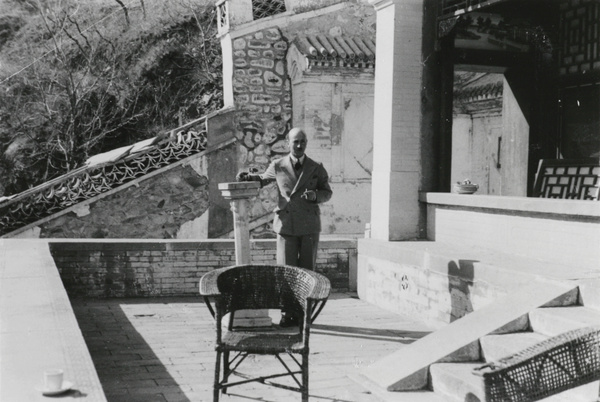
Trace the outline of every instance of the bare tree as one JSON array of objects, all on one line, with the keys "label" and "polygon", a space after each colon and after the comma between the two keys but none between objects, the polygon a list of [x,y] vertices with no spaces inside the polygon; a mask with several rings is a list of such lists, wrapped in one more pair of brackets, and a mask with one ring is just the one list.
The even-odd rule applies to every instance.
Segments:
[{"label": "bare tree", "polygon": [[[38,42],[29,49],[35,60],[29,67],[3,84],[0,90],[0,172],[9,179],[5,181],[6,193],[18,192],[81,166],[89,156],[153,136],[182,122],[198,117],[222,105],[220,47],[216,35],[216,24],[211,6],[186,5],[186,15],[174,14],[159,24],[134,24],[154,14],[146,13],[147,4],[141,0],[138,7],[128,9],[126,26],[115,26],[115,10],[100,19],[79,2],[59,1],[57,7],[52,7],[43,0],[28,4],[36,12],[39,23]],[[21,144],[18,152],[6,152],[13,144]],[[116,27],[122,35],[114,33]]]}]

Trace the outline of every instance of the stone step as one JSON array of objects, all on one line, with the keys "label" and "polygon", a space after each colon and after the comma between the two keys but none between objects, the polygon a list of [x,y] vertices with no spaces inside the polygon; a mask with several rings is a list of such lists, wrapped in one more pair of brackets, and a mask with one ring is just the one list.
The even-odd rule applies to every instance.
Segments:
[{"label": "stone step", "polygon": [[[600,312],[583,306],[573,305],[569,301],[565,307],[561,302],[556,302],[545,304],[559,307],[543,307],[532,310],[528,315],[528,319],[535,332],[530,331],[487,335],[480,338],[481,361],[463,362],[451,362],[441,361],[430,366],[430,389],[449,400],[458,401],[468,401],[485,400],[485,394],[482,378],[472,374],[473,368],[481,365],[483,361],[495,361],[524,349],[552,336],[577,328],[593,325],[600,324]],[[593,401],[597,400],[599,381],[572,389],[545,399],[549,402],[564,402]]]},{"label": "stone step", "polygon": [[371,390],[370,394],[376,397],[380,402],[448,402],[448,400],[445,396],[436,393],[430,390],[400,391],[392,392],[394,391],[388,391],[369,383],[369,380],[364,377],[357,378],[355,375],[350,374],[349,377],[361,385]]},{"label": "stone step", "polygon": [[[473,368],[480,366],[482,362],[472,362],[468,363],[437,363],[431,366],[430,370],[432,391],[449,401],[485,401],[485,395],[483,378],[472,373]],[[596,401],[598,396],[598,388],[599,382],[597,381],[551,396],[542,400],[548,402],[587,402]]]},{"label": "stone step", "polygon": [[435,393],[444,397],[448,400],[457,401],[485,401],[485,395],[482,377],[473,374],[472,370],[482,364],[482,362],[470,362],[466,363],[437,363],[430,366],[430,374],[431,388]]},{"label": "stone step", "polygon": [[476,340],[464,346],[439,360],[441,362],[463,362],[476,361],[481,359],[481,350],[479,342]]},{"label": "stone step", "polygon": [[600,288],[600,279],[588,279],[580,281],[579,285],[580,295],[580,304],[593,309],[600,311],[600,292],[598,292],[598,288]]},{"label": "stone step", "polygon": [[570,306],[568,307],[562,307],[540,308],[533,310],[529,313],[530,326],[533,331],[549,336],[554,336],[570,330],[595,325],[600,325],[600,311],[588,308],[584,306]]},{"label": "stone step", "polygon": [[523,315],[503,326],[499,328],[492,332],[494,334],[500,334],[529,331],[529,321],[528,314],[523,314]]},{"label": "stone step", "polygon": [[458,350],[474,342],[500,328],[516,320],[520,317],[572,290],[575,287],[568,283],[547,283],[542,286],[532,282],[529,287],[520,289],[516,292],[499,299],[428,335],[416,341],[408,347],[400,349],[396,352],[390,354],[360,371],[356,378],[363,378],[375,386],[388,391],[408,391],[424,389],[428,384],[428,369],[430,365],[448,357]]},{"label": "stone step", "polygon": [[580,291],[579,287],[575,287],[568,292],[550,301],[541,307],[560,307],[580,305],[581,300]]},{"label": "stone step", "polygon": [[481,338],[480,342],[482,359],[487,362],[496,361],[504,357],[524,349],[548,338],[548,336],[539,333],[531,332],[520,332],[516,333],[499,335],[488,335]]},{"label": "stone step", "polygon": [[[579,305],[580,301],[580,295],[579,288],[576,287],[562,295],[544,304],[542,307],[562,307]],[[527,313],[494,331],[493,334],[502,334],[518,332],[528,332],[530,329],[529,317]]]}]

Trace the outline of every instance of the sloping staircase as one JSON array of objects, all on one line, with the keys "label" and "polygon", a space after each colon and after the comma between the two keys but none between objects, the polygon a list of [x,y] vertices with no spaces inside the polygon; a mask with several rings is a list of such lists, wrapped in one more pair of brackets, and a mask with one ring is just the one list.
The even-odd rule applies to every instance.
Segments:
[{"label": "sloping staircase", "polygon": [[[527,315],[528,325],[522,328],[514,327],[509,333],[486,335],[479,340],[480,350],[480,358],[474,361],[437,363],[430,366],[430,389],[434,392],[443,396],[450,401],[484,401],[484,391],[482,378],[473,374],[472,370],[485,362],[495,361],[501,358],[524,349],[552,336],[558,335],[572,329],[593,325],[600,325],[600,311],[576,304],[537,308]],[[596,401],[598,397],[599,381],[592,383],[547,398],[548,401]]]},{"label": "sloping staircase", "polygon": [[231,116],[236,111],[231,108],[225,108],[187,123],[177,128],[137,143],[92,156],[82,166],[63,175],[20,193],[5,197],[0,197],[0,238],[16,237],[27,230],[71,212],[85,211],[86,206],[108,196],[132,186],[139,187],[141,182],[162,174],[181,165],[191,164],[210,154],[224,149],[237,141],[225,123],[233,120]]},{"label": "sloping staircase", "polygon": [[174,130],[140,142],[90,157],[82,166],[63,175],[20,193],[7,197],[0,197],[0,237],[11,237],[11,233],[17,232],[46,219],[64,214],[75,206],[135,184],[139,180],[146,179],[188,158],[192,158],[201,153],[209,151],[208,142],[208,116],[204,116]]},{"label": "sloping staircase", "polygon": [[[596,279],[578,284],[572,283],[569,290],[560,296],[554,296],[548,301],[520,316],[509,323],[472,341],[465,329],[472,328],[472,332],[485,331],[485,325],[480,322],[487,315],[518,308],[520,295],[526,295],[528,291],[497,301],[493,305],[470,314],[418,341],[394,355],[396,369],[390,378],[395,378],[395,382],[385,381],[386,373],[390,371],[390,361],[378,362],[361,376],[354,379],[363,384],[384,401],[454,401],[469,402],[486,401],[482,377],[474,374],[473,369],[487,362],[495,361],[524,349],[550,337],[575,329],[600,324],[600,307],[597,303]],[[597,401],[599,393],[599,380],[544,399],[548,401]],[[455,348],[451,343],[465,345],[443,357],[430,353],[437,343],[441,349]],[[416,362],[418,354],[428,354],[437,361],[420,368],[427,358],[421,355],[421,362]],[[538,295],[531,294],[530,300],[552,293],[561,292],[558,288]],[[451,338],[465,336],[462,342]],[[538,287],[548,287],[547,284],[539,283]],[[492,316],[488,321],[497,322]],[[587,305],[586,294],[590,295]]]}]

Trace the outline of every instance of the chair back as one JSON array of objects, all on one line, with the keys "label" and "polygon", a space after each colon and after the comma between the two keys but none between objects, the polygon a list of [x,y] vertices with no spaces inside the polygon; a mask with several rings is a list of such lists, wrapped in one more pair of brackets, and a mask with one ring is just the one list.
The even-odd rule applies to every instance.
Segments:
[{"label": "chair back", "polygon": [[306,312],[307,298],[310,294],[315,284],[315,278],[307,271],[300,268],[287,266],[249,265],[237,266],[220,273],[217,279],[217,287],[221,295],[220,304],[223,314],[238,310],[251,309],[284,309],[288,311]]}]

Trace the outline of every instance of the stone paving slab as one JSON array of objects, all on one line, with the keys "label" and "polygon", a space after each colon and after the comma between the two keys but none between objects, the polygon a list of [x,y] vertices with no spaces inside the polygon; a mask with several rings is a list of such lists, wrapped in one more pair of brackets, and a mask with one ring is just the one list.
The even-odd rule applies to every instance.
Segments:
[{"label": "stone paving slab", "polygon": [[[89,349],[107,398],[109,402],[139,402],[211,401],[215,359],[214,344],[214,323],[201,299],[194,297],[181,298],[72,300],[72,306]],[[360,300],[353,294],[333,294],[321,315],[315,323],[311,332],[310,389],[310,401],[375,402],[381,400],[348,378],[363,368],[428,334],[433,329],[410,319],[387,312]],[[223,396],[220,400],[233,402],[254,400],[279,402],[300,400],[300,394],[255,383],[230,388],[231,393]],[[279,370],[279,363],[271,356],[259,356],[245,362],[250,372],[265,372],[270,369]],[[278,322],[278,312],[271,311],[274,322]]]}]

